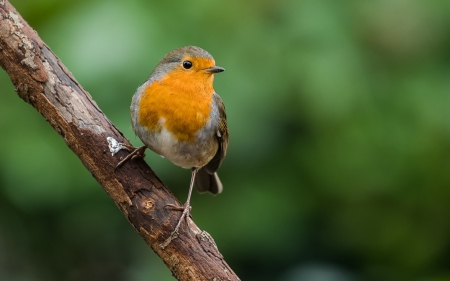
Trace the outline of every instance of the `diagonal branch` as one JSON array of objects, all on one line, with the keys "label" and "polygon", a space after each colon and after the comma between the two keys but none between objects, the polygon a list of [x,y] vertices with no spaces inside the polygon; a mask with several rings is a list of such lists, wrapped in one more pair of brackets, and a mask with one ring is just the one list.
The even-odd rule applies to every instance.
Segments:
[{"label": "diagonal branch", "polygon": [[167,245],[163,245],[175,227],[180,214],[163,206],[170,204],[182,206],[142,159],[130,161],[115,171],[113,171],[120,158],[127,154],[123,151],[112,157],[108,147],[107,137],[111,137],[126,144],[130,144],[122,134],[106,117],[97,105],[37,34],[23,19],[7,0],[0,0],[0,64],[10,77],[17,93],[22,99],[37,109],[63,139],[72,151],[79,157],[83,164],[92,174],[144,240],[161,258],[178,280],[239,280],[220,254],[211,236],[197,227],[190,218],[188,224],[180,228],[180,235]]}]

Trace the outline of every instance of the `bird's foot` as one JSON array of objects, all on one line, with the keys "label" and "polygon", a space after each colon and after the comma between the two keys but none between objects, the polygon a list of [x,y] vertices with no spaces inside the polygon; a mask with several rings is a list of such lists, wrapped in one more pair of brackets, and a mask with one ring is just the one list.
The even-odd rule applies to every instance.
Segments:
[{"label": "bird's foot", "polygon": [[116,169],[129,160],[131,160],[139,157],[140,158],[144,158],[145,156],[145,152],[146,146],[144,145],[136,148],[130,145],[122,144],[121,144],[123,148],[129,151],[131,151],[132,152],[128,155],[117,164],[115,168]]},{"label": "bird's foot", "polygon": [[179,229],[183,220],[187,220],[185,221],[188,222],[187,219],[190,214],[190,212],[192,208],[188,202],[187,202],[181,207],[170,204],[169,204],[164,207],[174,209],[172,210],[182,211],[181,217],[180,218],[174,230],[171,234],[160,247],[163,249],[168,245],[169,245],[171,241],[179,236]]}]

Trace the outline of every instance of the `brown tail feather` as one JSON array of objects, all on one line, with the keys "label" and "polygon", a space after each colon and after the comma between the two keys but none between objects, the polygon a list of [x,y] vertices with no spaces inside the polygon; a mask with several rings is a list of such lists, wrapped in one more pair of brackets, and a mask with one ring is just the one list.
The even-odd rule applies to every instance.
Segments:
[{"label": "brown tail feather", "polygon": [[209,192],[215,195],[221,193],[223,188],[222,184],[217,174],[218,173],[209,174],[205,168],[201,168],[197,173],[195,179],[195,185],[199,191],[200,192]]}]

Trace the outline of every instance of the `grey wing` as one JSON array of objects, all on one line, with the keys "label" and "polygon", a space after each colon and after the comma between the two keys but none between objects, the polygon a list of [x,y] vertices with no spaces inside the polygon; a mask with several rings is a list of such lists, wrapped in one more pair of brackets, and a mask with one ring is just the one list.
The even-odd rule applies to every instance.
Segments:
[{"label": "grey wing", "polygon": [[214,98],[219,110],[219,120],[216,135],[218,143],[218,149],[215,155],[211,161],[199,170],[195,179],[195,184],[197,188],[200,192],[204,192],[208,191],[214,194],[220,194],[223,188],[219,178],[216,172],[220,166],[226,155],[229,139],[229,135],[227,125],[226,117],[226,113],[224,105],[219,95],[214,94]]},{"label": "grey wing", "polygon": [[219,145],[218,150],[213,158],[205,167],[208,173],[212,174],[216,172],[220,166],[226,155],[227,150],[229,141],[229,134],[227,124],[225,107],[219,95],[215,94],[214,93],[214,97],[218,106],[219,112],[219,116],[220,116],[217,130],[216,134]]}]

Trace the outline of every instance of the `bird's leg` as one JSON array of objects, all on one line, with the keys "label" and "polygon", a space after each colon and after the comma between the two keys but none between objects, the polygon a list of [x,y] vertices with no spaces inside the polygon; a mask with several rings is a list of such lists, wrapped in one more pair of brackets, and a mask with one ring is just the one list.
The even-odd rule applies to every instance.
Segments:
[{"label": "bird's leg", "polygon": [[169,207],[173,209],[182,211],[182,214],[175,228],[170,237],[170,238],[174,238],[178,235],[178,231],[182,221],[188,217],[191,211],[190,200],[194,184],[195,177],[198,170],[198,168],[192,168],[192,173],[189,191],[188,195],[187,200],[183,206],[181,207],[176,206],[171,204],[166,205],[166,207]]},{"label": "bird's leg", "polygon": [[130,145],[123,144],[121,145],[127,149],[128,150],[132,152],[128,155],[117,164],[115,169],[116,169],[127,161],[138,157],[144,158],[145,156],[145,149],[148,148],[144,145],[136,148]]}]

